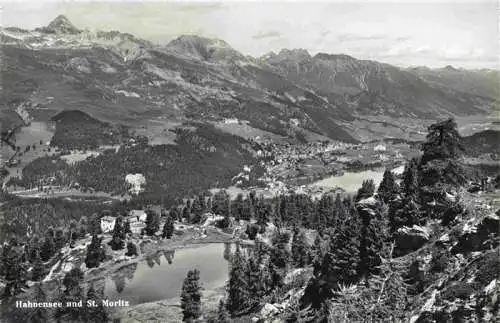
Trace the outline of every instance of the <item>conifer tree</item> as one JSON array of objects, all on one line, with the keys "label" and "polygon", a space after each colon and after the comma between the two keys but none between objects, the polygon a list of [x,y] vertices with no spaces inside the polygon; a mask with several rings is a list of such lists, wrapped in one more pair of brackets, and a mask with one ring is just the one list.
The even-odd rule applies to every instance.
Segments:
[{"label": "conifer tree", "polygon": [[426,141],[422,147],[423,154],[422,159],[422,165],[432,160],[439,159],[455,159],[460,156],[464,149],[461,144],[461,137],[457,129],[457,123],[451,118],[434,124],[429,126]]},{"label": "conifer tree", "polygon": [[421,225],[425,223],[425,218],[424,218],[419,206],[415,201],[413,195],[409,195],[404,197],[401,201],[394,202],[389,209],[389,224],[391,233],[404,226]]},{"label": "conifer tree", "polygon": [[55,251],[55,245],[53,237],[49,232],[45,236],[40,252],[40,256],[42,260],[43,261],[47,261],[54,255]]},{"label": "conifer tree", "polygon": [[38,281],[42,279],[44,274],[44,268],[42,260],[40,259],[40,255],[38,251],[37,254],[37,255],[33,263],[32,274],[32,280],[34,281]]},{"label": "conifer tree", "polygon": [[[73,268],[65,275],[62,282],[65,288],[61,296],[61,300],[64,305],[68,302],[78,302],[83,299],[81,284],[83,280],[84,276],[83,272],[78,268]],[[77,322],[83,320],[85,316],[84,311],[77,307],[64,306],[57,309],[56,317],[59,321],[66,322],[71,322],[75,321]]]},{"label": "conifer tree", "polygon": [[381,260],[380,253],[388,236],[387,208],[381,201],[377,201],[377,204],[372,206],[358,206],[358,212],[362,222],[361,226],[360,245],[360,263],[358,269],[359,275],[367,277],[369,274],[376,273]]},{"label": "conifer tree", "polygon": [[307,245],[306,237],[303,230],[296,230],[293,237],[291,250],[292,256],[293,261],[295,266],[301,268],[306,266],[309,262],[310,253],[309,248]]},{"label": "conifer tree", "polygon": [[185,221],[189,223],[191,220],[191,201],[188,199],[182,211],[182,217]]},{"label": "conifer tree", "polygon": [[289,261],[290,256],[287,245],[289,241],[289,233],[278,233],[273,237],[272,242],[273,246],[271,250],[270,256],[270,260],[276,267],[281,268],[286,268]]},{"label": "conifer tree", "polygon": [[224,190],[219,190],[214,196],[214,198],[212,204],[212,212],[218,215],[225,216],[229,216],[230,214],[230,198],[228,193]]},{"label": "conifer tree", "polygon": [[233,316],[247,307],[248,293],[248,283],[247,278],[245,274],[245,261],[238,245],[234,254],[231,259],[230,265],[229,278],[227,286],[227,295],[226,306],[229,313]]},{"label": "conifer tree", "polygon": [[166,220],[165,224],[164,224],[162,232],[162,238],[171,239],[175,229],[174,224],[174,219],[169,215]]},{"label": "conifer tree", "polygon": [[262,200],[259,200],[255,206],[255,214],[257,222],[257,223],[260,227],[260,233],[264,233],[268,222],[269,222],[271,214],[271,205],[270,205]]},{"label": "conifer tree", "polygon": [[201,287],[199,281],[200,278],[198,269],[188,270],[187,276],[184,280],[182,288],[181,299],[181,306],[183,314],[183,322],[193,322],[201,316]]},{"label": "conifer tree", "polygon": [[160,220],[158,214],[152,210],[147,210],[146,213],[147,214],[146,221],[145,233],[150,236],[152,236],[156,234],[156,233],[159,229],[159,224]]},{"label": "conifer tree", "polygon": [[87,268],[91,268],[98,267],[102,261],[104,261],[105,257],[105,253],[104,250],[101,245],[102,238],[100,238],[96,235],[93,235],[92,238],[91,242],[87,248],[87,252],[85,260],[85,265],[86,263]]},{"label": "conifer tree", "polygon": [[200,201],[200,199],[196,198],[194,198],[192,203],[191,212],[191,217],[190,222],[195,224],[200,223],[204,210],[204,208]]},{"label": "conifer tree", "polygon": [[56,230],[54,240],[55,245],[55,249],[58,250],[62,249],[66,243],[66,238],[65,238],[63,229],[60,228]]},{"label": "conifer tree", "polygon": [[220,300],[217,313],[217,322],[220,323],[230,323],[230,319],[227,311],[226,308],[225,304],[223,300]]},{"label": "conifer tree", "polygon": [[4,254],[3,255],[3,266],[5,278],[6,285],[4,291],[4,296],[11,296],[16,295],[24,284],[25,280],[26,271],[23,265],[22,256],[23,256],[21,248],[17,243],[11,241]]},{"label": "conifer tree", "polygon": [[417,158],[412,158],[409,163],[406,163],[402,178],[403,177],[401,185],[402,192],[406,197],[411,195],[415,197],[417,195],[419,188],[418,164],[419,162]]},{"label": "conifer tree", "polygon": [[109,318],[106,310],[103,305],[102,301],[102,297],[95,289],[93,284],[90,284],[86,296],[86,300],[92,302],[97,306],[87,306],[85,309],[85,316],[87,322],[107,322]]},{"label": "conifer tree", "polygon": [[[48,318],[48,314],[47,309],[40,307],[34,307],[30,312],[28,321],[34,323],[40,323],[47,322],[49,317]],[[35,292],[34,301],[37,302],[46,302],[47,300],[47,295],[44,291],[41,283],[37,283],[34,287]]]},{"label": "conifer tree", "polygon": [[386,169],[383,175],[383,178],[378,188],[377,192],[379,197],[384,203],[389,204],[395,197],[399,192],[399,188],[398,184],[397,184],[393,173],[388,169]]},{"label": "conifer tree", "polygon": [[322,266],[323,269],[322,274],[325,278],[328,288],[333,289],[338,288],[339,284],[349,284],[355,282],[358,277],[358,266],[360,262],[360,218],[351,202],[347,202],[348,206],[348,212],[344,215],[345,217],[339,219],[339,227],[337,227],[331,239],[329,250],[326,254]]},{"label": "conifer tree", "polygon": [[125,255],[130,257],[138,255],[137,254],[137,248],[133,242],[128,242],[127,245],[127,251]]},{"label": "conifer tree", "polygon": [[128,234],[132,234],[131,228],[129,220],[126,220],[124,223],[123,227],[123,231],[125,235]]},{"label": "conifer tree", "polygon": [[375,191],[375,185],[373,179],[368,179],[370,180],[364,180],[361,187],[358,191],[356,195],[356,201],[358,201],[369,197],[373,195]]},{"label": "conifer tree", "polygon": [[249,308],[253,308],[260,304],[261,298],[265,292],[265,288],[263,284],[260,267],[259,263],[252,257],[247,257],[245,268],[246,272],[246,278],[248,290],[247,291],[249,298],[247,299],[247,303]]},{"label": "conifer tree", "polygon": [[124,248],[125,231],[122,225],[122,221],[123,221],[121,216],[118,216],[115,221],[115,223],[112,235],[112,239],[108,244],[111,246],[112,250],[120,250]]}]

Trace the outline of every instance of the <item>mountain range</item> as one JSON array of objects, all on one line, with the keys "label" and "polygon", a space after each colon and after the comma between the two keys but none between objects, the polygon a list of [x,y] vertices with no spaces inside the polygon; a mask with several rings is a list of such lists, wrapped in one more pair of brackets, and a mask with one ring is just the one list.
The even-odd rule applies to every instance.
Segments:
[{"label": "mountain range", "polygon": [[22,122],[14,111],[21,105],[34,118],[43,120],[63,110],[80,110],[102,121],[122,124],[137,129],[164,122],[192,120],[217,123],[225,118],[235,118],[248,121],[251,127],[284,136],[300,133],[306,136],[321,136],[349,142],[365,141],[380,137],[412,138],[423,134],[422,120],[432,120],[452,116],[489,115],[496,109],[499,92],[499,72],[492,70],[467,70],[450,67],[432,69],[424,67],[402,68],[370,60],[360,60],[344,54],[338,55],[323,53],[312,55],[304,49],[285,49],[256,58],[240,53],[223,40],[206,38],[193,35],[182,35],[163,47],[120,31],[94,31],[78,29],[65,16],[59,16],[46,26],[32,30],[10,27],[0,29],[0,41],[2,45],[2,92],[0,96],[0,107],[2,114],[2,132]]}]

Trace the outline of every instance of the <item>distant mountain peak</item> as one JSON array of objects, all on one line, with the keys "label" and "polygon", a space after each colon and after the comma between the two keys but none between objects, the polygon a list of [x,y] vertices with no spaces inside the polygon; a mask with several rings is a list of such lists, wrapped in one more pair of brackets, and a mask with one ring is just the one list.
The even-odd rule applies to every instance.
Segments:
[{"label": "distant mountain peak", "polygon": [[353,57],[345,54],[333,54],[323,53],[321,52],[317,54],[316,53],[315,58],[325,60],[355,60],[357,59]]},{"label": "distant mountain peak", "polygon": [[55,19],[51,21],[45,29],[52,32],[58,33],[62,33],[73,34],[80,33],[81,31],[73,25],[67,17],[63,15],[58,15]]},{"label": "distant mountain peak", "polygon": [[179,54],[193,57],[199,59],[208,61],[209,60],[214,60],[218,61],[223,60],[229,60],[236,59],[245,60],[245,56],[233,49],[228,43],[223,40],[215,38],[214,39],[196,35],[181,35],[167,44],[166,49],[172,52]]}]

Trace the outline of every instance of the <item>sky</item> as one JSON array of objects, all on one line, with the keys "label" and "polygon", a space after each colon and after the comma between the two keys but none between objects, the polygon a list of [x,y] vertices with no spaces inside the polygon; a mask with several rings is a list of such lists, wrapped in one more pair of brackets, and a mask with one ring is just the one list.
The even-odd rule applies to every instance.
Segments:
[{"label": "sky", "polygon": [[163,45],[182,34],[191,34],[222,39],[244,54],[258,56],[285,48],[304,48],[313,55],[319,52],[350,55],[360,59],[370,59],[401,66],[417,66],[442,67],[447,65],[469,68],[499,68],[499,8],[496,0],[447,1],[405,1],[335,0],[314,2],[310,1],[224,1],[220,2],[196,1],[111,1],[105,2],[57,1],[19,1],[7,2],[0,0],[1,11],[0,24],[4,26],[16,26],[29,29],[46,25],[59,14],[64,14],[77,28],[95,30],[119,30]]}]

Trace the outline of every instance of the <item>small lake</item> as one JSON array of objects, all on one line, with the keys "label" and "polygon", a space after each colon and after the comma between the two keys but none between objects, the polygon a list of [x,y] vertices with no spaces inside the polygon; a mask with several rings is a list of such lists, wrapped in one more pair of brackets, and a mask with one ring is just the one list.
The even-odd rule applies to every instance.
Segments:
[{"label": "small lake", "polygon": [[131,305],[179,297],[181,292],[183,281],[187,274],[188,270],[196,268],[200,271],[200,281],[204,289],[208,290],[224,286],[228,278],[228,259],[236,247],[228,243],[212,243],[171,251],[159,252],[154,256],[135,264],[124,267],[112,276],[106,279],[104,294],[111,300],[123,299],[129,301]]},{"label": "small lake", "polygon": [[369,170],[358,172],[346,172],[341,176],[332,176],[328,177],[316,182],[309,184],[309,186],[323,187],[328,188],[332,188],[339,187],[343,189],[348,193],[356,193],[361,186],[363,181],[366,180],[372,179],[377,187],[381,181],[383,177],[384,169],[379,170]]}]

